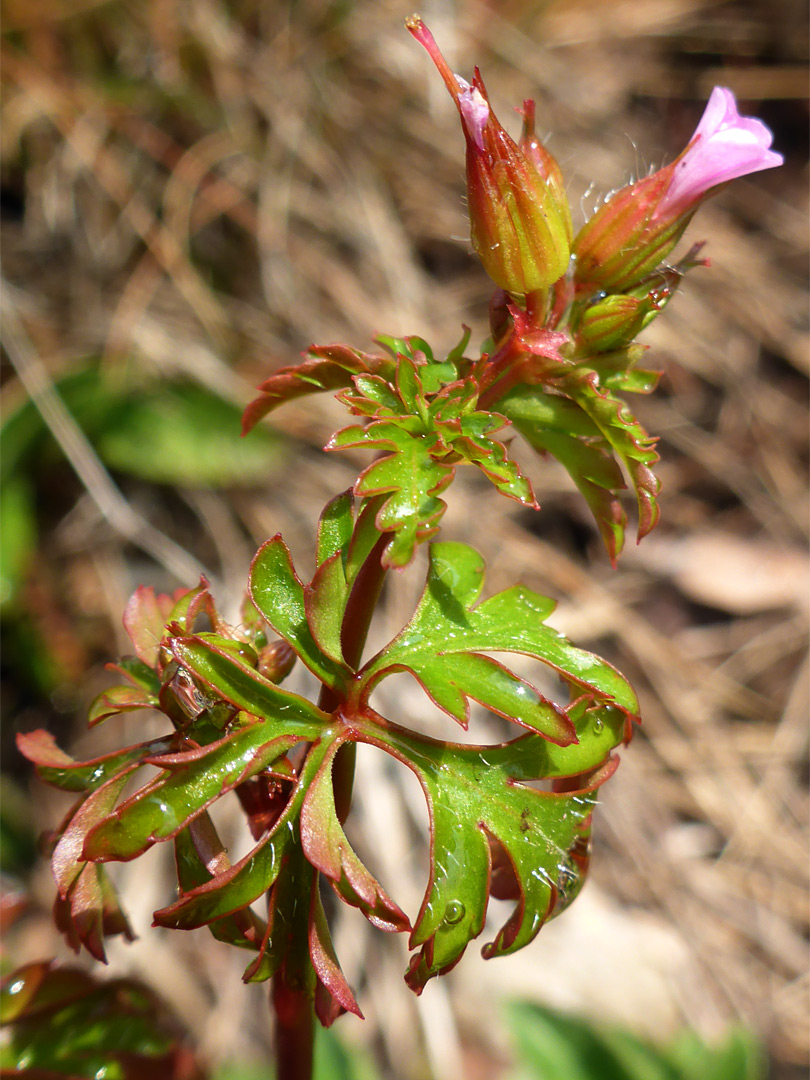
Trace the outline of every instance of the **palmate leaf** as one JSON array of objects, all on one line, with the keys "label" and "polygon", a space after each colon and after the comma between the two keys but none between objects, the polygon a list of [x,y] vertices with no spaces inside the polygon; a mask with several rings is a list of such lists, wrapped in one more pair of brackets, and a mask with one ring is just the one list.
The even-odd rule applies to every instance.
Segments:
[{"label": "palmate leaf", "polygon": [[[415,771],[425,791],[432,821],[432,866],[428,889],[411,938],[413,948],[422,947],[408,978],[417,991],[428,978],[452,966],[482,928],[490,890],[490,840],[502,845],[515,880],[516,911],[486,953],[493,956],[522,947],[576,891],[584,873],[594,789],[613,771],[610,750],[628,736],[629,719],[638,712],[635,696],[626,681],[608,664],[573,646],[544,624],[554,604],[522,587],[499,593],[475,607],[483,582],[483,562],[476,552],[461,544],[433,544],[428,584],[412,621],[388,647],[366,664],[338,695],[343,700],[334,713],[309,729],[311,746],[286,807],[273,829],[240,863],[211,878],[156,915],[159,924],[189,928],[221,919],[251,903],[272,885],[300,842],[310,864],[326,877],[340,897],[383,929],[407,929],[408,919],[356,855],[336,815],[331,765],[341,745],[364,741],[392,755]],[[375,714],[367,700],[378,681],[395,670],[412,670],[447,711],[463,720],[468,695],[539,731],[502,745],[470,747],[419,737]],[[237,655],[219,650],[203,635],[171,641],[171,650],[198,682],[233,705],[276,720],[279,730],[290,729],[260,676]],[[531,686],[477,650],[525,653],[551,666],[571,688],[574,701],[565,708],[542,698]],[[572,778],[559,793],[524,787],[526,780]],[[445,694],[438,679],[441,665],[454,664],[451,688]],[[324,542],[322,566],[342,561],[342,552]],[[289,581],[286,558],[277,564],[283,580]],[[314,634],[307,647],[318,650]]]},{"label": "palmate leaf", "polygon": [[364,470],[355,486],[355,493],[362,497],[388,495],[376,515],[376,526],[380,533],[391,532],[393,536],[383,555],[384,564],[389,567],[404,567],[412,560],[417,545],[434,534],[447,505],[437,496],[453,481],[454,467],[436,459],[445,453],[438,434],[427,429],[418,417],[400,417],[395,421],[375,421],[367,427],[354,426],[340,430],[330,440],[325,449],[334,450],[357,447],[382,449],[388,454]]},{"label": "palmate leaf", "polygon": [[457,542],[432,544],[427,584],[415,614],[399,635],[361,669],[352,689],[361,710],[366,705],[371,692],[383,677],[397,671],[411,671],[438,705],[465,726],[471,697],[495,712],[538,732],[563,746],[576,740],[575,728],[565,709],[547,700],[534,687],[488,656],[486,652],[514,652],[531,656],[558,671],[572,687],[576,699],[583,695],[593,703],[617,705],[629,715],[638,713],[636,697],[626,680],[604,661],[573,646],[544,622],[554,609],[553,602],[519,585],[496,595],[475,607],[483,585],[484,561],[475,550]]},{"label": "palmate leaf", "polygon": [[[615,767],[610,750],[627,737],[638,706],[629,685],[610,665],[573,646],[546,624],[554,603],[520,585],[480,601],[485,566],[479,554],[464,544],[433,544],[425,591],[410,622],[390,644],[356,671],[343,657],[342,624],[369,553],[380,552],[383,541],[377,522],[386,495],[362,502],[358,514],[348,491],[330,502],[320,520],[315,574],[308,584],[299,579],[280,536],[263,546],[252,566],[249,629],[244,637],[228,637],[204,585],[170,605],[168,599],[141,592],[130,626],[143,652],[159,666],[131,659],[119,665],[133,684],[96,708],[139,707],[148,697],[175,722],[175,734],[88,762],[73,762],[44,731],[21,737],[21,747],[46,779],[81,796],[57,834],[53,862],[60,894],[56,912],[68,940],[103,958],[103,934],[130,932],[104,874],[104,862],[132,860],[156,842],[174,841],[180,891],[174,902],[154,913],[156,925],[185,929],[207,926],[215,937],[256,953],[244,976],[254,982],[280,972],[313,995],[318,1016],[327,1024],[344,1010],[360,1012],[334,953],[318,889],[322,875],[341,899],[385,931],[411,930],[410,921],[353,849],[337,810],[333,764],[357,742],[376,746],[413,770],[425,792],[431,824],[431,864],[425,897],[410,934],[415,954],[406,980],[418,993],[428,979],[452,966],[482,929],[490,895],[515,899],[515,910],[484,954],[491,957],[520,948],[575,895],[585,875],[594,792]],[[375,713],[370,698],[379,682],[394,671],[410,671],[439,705],[463,725],[471,698],[529,730],[528,734],[496,746],[466,746],[416,735]],[[264,619],[328,689],[331,713],[280,687],[260,672]],[[243,858],[231,865],[208,816],[213,803],[235,789],[248,815],[255,844]],[[561,678],[570,700],[557,705],[488,653],[520,653],[543,663]],[[125,795],[131,779],[144,764],[157,771],[132,794]],[[219,632],[195,633],[196,613],[205,613]],[[169,612],[166,633],[153,647],[155,621]],[[269,904],[266,924],[250,908],[265,894]],[[176,715],[178,683],[189,696],[188,710]],[[538,779],[551,784],[551,791],[528,785]],[[303,901],[308,919],[293,916]]]},{"label": "palmate leaf", "polygon": [[[579,888],[583,874],[582,853],[587,851],[595,790],[616,768],[608,753],[625,737],[626,715],[619,709],[609,706],[580,713],[577,725],[579,744],[559,747],[537,735],[526,735],[509,743],[487,747],[451,744],[416,735],[388,722],[366,719],[354,725],[357,737],[394,755],[416,774],[425,792],[431,820],[431,866],[428,887],[410,939],[411,948],[422,946],[420,954],[412,959],[407,981],[419,993],[428,979],[449,970],[460,958],[470,940],[482,932],[490,889],[491,860],[490,839],[497,841],[505,851],[518,886],[516,910],[483,954],[488,958],[519,950],[534,938],[546,920],[570,900],[570,890]],[[579,786],[564,793],[542,791],[524,786],[523,781],[553,777],[573,777],[584,773]]]}]

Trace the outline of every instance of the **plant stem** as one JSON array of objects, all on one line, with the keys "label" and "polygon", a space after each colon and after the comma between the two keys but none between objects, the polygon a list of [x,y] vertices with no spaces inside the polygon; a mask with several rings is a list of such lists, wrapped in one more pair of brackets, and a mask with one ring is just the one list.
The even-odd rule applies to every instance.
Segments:
[{"label": "plant stem", "polygon": [[275,1044],[277,1080],[311,1080],[314,1056],[314,1014],[311,1002],[305,990],[289,985],[280,974],[273,978],[270,999],[275,1018]]},{"label": "plant stem", "polygon": [[[283,968],[273,977],[270,999],[275,1020],[277,1080],[312,1080],[315,1028],[312,1002],[305,991],[288,983]],[[359,667],[368,632],[386,572],[381,562],[382,551],[391,536],[383,533],[375,544],[356,576],[345,611],[341,633],[342,654],[351,668]],[[341,822],[345,821],[351,804],[356,752],[354,742],[343,746],[337,753],[333,766],[333,781],[337,816]],[[331,689],[323,685],[318,704],[324,712],[332,712],[340,703]],[[302,918],[308,918],[307,905],[301,905]]]}]

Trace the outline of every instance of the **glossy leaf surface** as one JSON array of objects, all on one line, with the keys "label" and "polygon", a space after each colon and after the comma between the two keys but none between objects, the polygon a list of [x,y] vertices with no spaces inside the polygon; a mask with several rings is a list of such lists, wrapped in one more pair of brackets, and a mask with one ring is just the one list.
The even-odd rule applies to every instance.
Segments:
[{"label": "glossy leaf surface", "polygon": [[363,704],[376,684],[387,675],[403,669],[412,673],[440,707],[465,725],[469,714],[468,698],[475,699],[497,713],[530,728],[563,745],[576,740],[573,724],[563,708],[547,700],[530,684],[485,654],[489,652],[513,652],[528,655],[555,669],[580,694],[584,693],[592,702],[617,705],[629,715],[637,714],[637,701],[627,681],[607,663],[567,642],[560,634],[545,624],[554,607],[553,602],[519,585],[477,604],[484,580],[484,561],[470,546],[448,542],[432,545],[427,585],[415,614],[400,634],[362,669],[355,688]]}]

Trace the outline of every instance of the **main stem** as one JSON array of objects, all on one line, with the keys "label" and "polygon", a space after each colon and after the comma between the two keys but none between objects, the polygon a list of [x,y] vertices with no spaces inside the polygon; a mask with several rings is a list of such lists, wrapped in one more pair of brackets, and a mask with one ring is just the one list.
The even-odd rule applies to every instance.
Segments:
[{"label": "main stem", "polygon": [[[311,1080],[314,1056],[315,1021],[312,1001],[300,988],[287,984],[283,967],[273,978],[270,998],[271,1008],[275,1016],[275,1031],[277,1080]],[[384,533],[377,541],[357,575],[347,605],[341,629],[341,642],[344,659],[351,668],[358,669],[386,571],[381,562],[382,551],[390,537]],[[356,752],[355,745],[349,742],[338,751],[333,766],[333,781],[337,816],[341,822],[345,821],[351,804]],[[339,703],[332,690],[324,685],[317,704],[323,711],[331,713]],[[301,918],[308,919],[307,905],[300,905]]]}]

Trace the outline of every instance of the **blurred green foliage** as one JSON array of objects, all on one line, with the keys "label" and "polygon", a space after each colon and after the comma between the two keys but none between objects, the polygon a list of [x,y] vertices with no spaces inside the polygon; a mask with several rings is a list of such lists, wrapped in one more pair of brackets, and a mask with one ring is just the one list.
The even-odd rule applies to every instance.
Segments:
[{"label": "blurred green foliage", "polygon": [[583,1019],[528,1002],[513,1002],[507,1007],[506,1018],[515,1052],[516,1068],[508,1080],[764,1080],[766,1073],[765,1058],[759,1042],[751,1032],[741,1028],[733,1028],[718,1045],[709,1045],[694,1032],[686,1030],[670,1043],[654,1045],[619,1027],[600,1026]]}]

